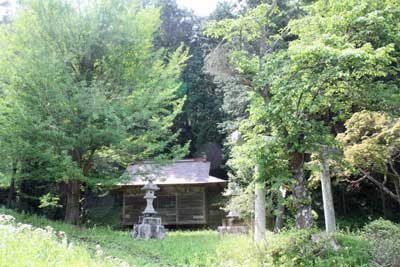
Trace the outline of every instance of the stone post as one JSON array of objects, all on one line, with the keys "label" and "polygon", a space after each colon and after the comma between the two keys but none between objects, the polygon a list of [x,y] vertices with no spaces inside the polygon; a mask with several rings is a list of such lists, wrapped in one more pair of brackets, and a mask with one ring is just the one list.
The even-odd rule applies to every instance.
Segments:
[{"label": "stone post", "polygon": [[328,153],[329,151],[327,146],[322,146],[320,155],[321,157],[321,175],[320,177],[322,190],[323,202],[325,222],[326,232],[329,233],[336,233],[336,224],[334,206],[331,187],[331,180],[329,168]]}]

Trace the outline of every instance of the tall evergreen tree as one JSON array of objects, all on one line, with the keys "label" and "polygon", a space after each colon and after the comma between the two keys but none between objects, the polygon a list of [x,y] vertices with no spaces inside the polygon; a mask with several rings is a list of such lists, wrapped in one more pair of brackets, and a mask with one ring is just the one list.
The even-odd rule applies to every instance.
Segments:
[{"label": "tall evergreen tree", "polygon": [[183,86],[181,88],[181,93],[186,95],[186,101],[184,105],[182,113],[178,115],[175,121],[175,128],[181,130],[180,143],[191,142],[190,148],[191,156],[199,156],[206,145],[213,142],[213,146],[221,146],[222,139],[223,135],[219,132],[217,125],[223,121],[223,116],[221,111],[222,97],[212,79],[209,75],[203,73],[204,60],[210,40],[204,36],[202,30],[205,19],[197,16],[187,9],[178,6],[175,0],[161,0],[157,2],[161,9],[161,25],[154,41],[155,46],[163,49],[168,53],[172,52],[183,43],[189,50],[190,56],[184,69],[182,75]]}]

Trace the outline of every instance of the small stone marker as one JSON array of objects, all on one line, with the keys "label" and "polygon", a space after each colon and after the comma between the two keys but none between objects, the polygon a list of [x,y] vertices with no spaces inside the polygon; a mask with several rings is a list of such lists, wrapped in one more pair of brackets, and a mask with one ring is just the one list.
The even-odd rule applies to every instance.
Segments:
[{"label": "small stone marker", "polygon": [[144,186],[143,186],[142,190],[146,191],[145,197],[147,204],[142,216],[139,219],[139,223],[134,225],[132,235],[133,238],[146,240],[151,239],[161,239],[165,238],[166,234],[166,229],[162,224],[161,217],[154,216],[157,214],[153,206],[153,202],[156,198],[155,191],[159,190],[159,187],[153,183],[153,182],[150,178]]}]

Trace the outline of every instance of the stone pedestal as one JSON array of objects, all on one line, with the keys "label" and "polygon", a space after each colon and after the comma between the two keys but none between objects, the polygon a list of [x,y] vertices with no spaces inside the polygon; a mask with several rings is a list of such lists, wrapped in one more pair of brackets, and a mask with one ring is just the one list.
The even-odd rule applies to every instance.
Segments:
[{"label": "stone pedestal", "polygon": [[218,233],[221,237],[222,236],[226,234],[248,234],[248,227],[244,226],[219,226],[218,229]]},{"label": "stone pedestal", "polygon": [[133,228],[132,237],[136,239],[141,239],[145,240],[152,239],[164,239],[166,235],[166,231],[165,227],[161,224],[161,218],[159,217],[144,217],[141,223],[137,224],[135,224]]},{"label": "stone pedestal", "polygon": [[237,218],[229,218],[228,221],[228,225],[225,225],[225,223],[223,223],[223,226],[219,226],[218,228],[218,232],[220,236],[222,236],[226,234],[248,234],[249,232],[248,227],[243,225],[239,219]]}]

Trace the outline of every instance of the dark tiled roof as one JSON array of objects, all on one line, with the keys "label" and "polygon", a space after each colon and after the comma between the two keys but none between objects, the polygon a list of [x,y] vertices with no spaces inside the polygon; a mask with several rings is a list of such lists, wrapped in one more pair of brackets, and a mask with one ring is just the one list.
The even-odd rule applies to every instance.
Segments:
[{"label": "dark tiled roof", "polygon": [[178,160],[171,164],[162,165],[152,162],[145,162],[143,163],[130,165],[127,169],[130,179],[126,182],[119,184],[122,185],[143,185],[145,179],[150,177],[154,178],[156,184],[198,184],[221,183],[225,183],[226,181],[209,175],[210,167],[210,162],[203,159],[188,159],[184,160]]}]

